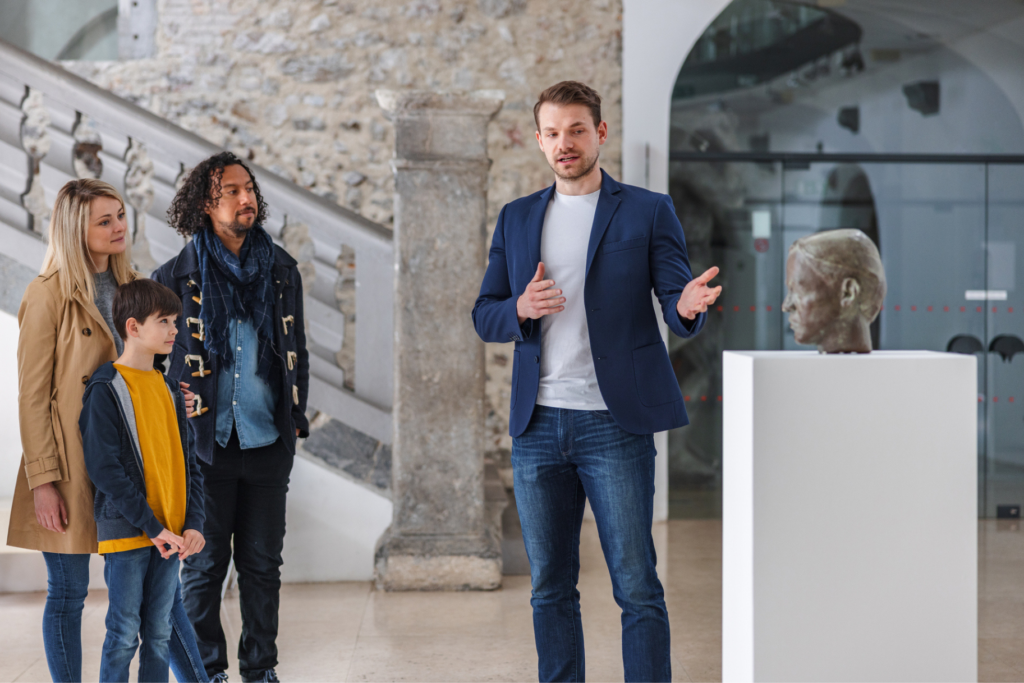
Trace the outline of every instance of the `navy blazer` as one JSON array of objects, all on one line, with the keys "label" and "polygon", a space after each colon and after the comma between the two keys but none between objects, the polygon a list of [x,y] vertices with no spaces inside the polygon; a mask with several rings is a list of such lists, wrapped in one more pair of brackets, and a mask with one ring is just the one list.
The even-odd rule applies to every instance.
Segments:
[{"label": "navy blazer", "polygon": [[[603,400],[619,426],[634,434],[648,434],[688,425],[683,398],[659,330],[651,290],[658,297],[666,323],[673,332],[684,338],[697,334],[705,323],[706,313],[699,314],[692,322],[680,318],[675,307],[683,289],[692,278],[683,232],[670,197],[617,182],[602,170],[602,185],[588,247],[584,294],[592,355]],[[529,319],[519,326],[516,309],[517,301],[535,274],[540,260],[541,234],[547,207],[555,188],[551,187],[508,204],[501,210],[494,233],[486,272],[472,315],[476,331],[485,342],[514,342],[510,434],[517,438],[526,428],[532,416],[539,384],[541,344],[541,321]]]}]

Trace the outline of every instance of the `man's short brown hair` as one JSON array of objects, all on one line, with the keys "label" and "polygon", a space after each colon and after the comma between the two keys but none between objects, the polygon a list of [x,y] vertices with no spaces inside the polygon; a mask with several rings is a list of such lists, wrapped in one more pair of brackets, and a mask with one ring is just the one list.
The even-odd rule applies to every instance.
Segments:
[{"label": "man's short brown hair", "polygon": [[150,279],[141,278],[119,286],[114,297],[112,307],[112,318],[118,333],[122,340],[127,340],[126,323],[132,318],[143,324],[152,315],[163,316],[180,315],[182,311],[181,301],[171,289]]},{"label": "man's short brown hair", "polygon": [[545,103],[550,103],[561,106],[576,104],[582,104],[590,109],[596,128],[601,122],[601,98],[597,92],[585,84],[575,81],[563,81],[548,88],[540,94],[533,111],[537,130],[540,131],[539,118],[539,109]]}]

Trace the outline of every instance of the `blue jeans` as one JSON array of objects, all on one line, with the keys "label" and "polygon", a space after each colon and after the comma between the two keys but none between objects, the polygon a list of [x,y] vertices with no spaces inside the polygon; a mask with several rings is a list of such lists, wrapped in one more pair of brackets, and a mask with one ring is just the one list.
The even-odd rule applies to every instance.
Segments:
[{"label": "blue jeans", "polygon": [[[62,554],[43,552],[48,574],[48,593],[43,618],[43,637],[48,666],[52,680],[56,682],[81,681],[82,648],[81,643],[81,618],[84,601],[88,591],[90,554]],[[176,587],[171,616],[173,635],[171,641],[171,667],[177,680],[204,683],[208,681],[196,643],[194,631],[182,604],[180,584]]]},{"label": "blue jeans", "polygon": [[590,500],[612,581],[614,598],[622,610],[622,654],[626,681],[671,681],[670,630],[663,589],[656,572],[656,558],[652,535],[655,449],[652,435],[634,435],[620,428],[607,411],[580,411],[536,406],[530,423],[522,435],[513,440],[512,459],[515,495],[531,570],[533,618],[541,681],[585,681],[585,658],[578,589],[580,533],[586,498]]},{"label": "blue jeans", "polygon": [[162,558],[155,546],[104,555],[104,576],[108,589],[108,609],[105,622],[107,631],[101,656],[99,681],[128,681],[129,666],[137,648],[140,652],[139,681],[168,682],[171,632],[170,615],[176,589],[179,564],[176,554],[169,559]]}]

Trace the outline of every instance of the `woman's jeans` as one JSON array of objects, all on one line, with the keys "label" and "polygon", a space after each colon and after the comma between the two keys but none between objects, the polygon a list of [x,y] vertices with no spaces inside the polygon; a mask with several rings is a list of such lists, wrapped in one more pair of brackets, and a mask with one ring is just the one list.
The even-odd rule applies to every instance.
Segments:
[{"label": "woman's jeans", "polygon": [[608,411],[583,411],[537,406],[527,430],[513,440],[512,459],[515,495],[531,571],[533,615],[540,681],[585,681],[585,656],[578,589],[580,534],[586,499],[590,499],[604,555],[611,575],[614,598],[622,610],[622,654],[626,681],[671,681],[669,622],[661,583],[658,578],[652,534],[655,450],[652,435],[633,435],[618,426]]},{"label": "woman's jeans", "polygon": [[155,545],[105,555],[104,577],[108,588],[108,609],[105,622],[106,634],[102,650],[99,680],[103,683],[128,682],[130,664],[137,650],[139,654],[139,680],[155,683],[166,683],[169,679],[169,643],[171,635],[170,614],[178,581],[179,560],[175,554],[167,559],[163,558]]},{"label": "woman's jeans", "polygon": [[[48,574],[48,593],[43,619],[43,638],[50,675],[55,682],[81,681],[82,648],[81,643],[81,620],[84,601],[88,591],[90,554],[62,554],[43,552]],[[170,664],[176,680],[203,683],[208,681],[196,644],[194,631],[182,605],[180,584],[175,589],[174,603],[171,612]]]}]

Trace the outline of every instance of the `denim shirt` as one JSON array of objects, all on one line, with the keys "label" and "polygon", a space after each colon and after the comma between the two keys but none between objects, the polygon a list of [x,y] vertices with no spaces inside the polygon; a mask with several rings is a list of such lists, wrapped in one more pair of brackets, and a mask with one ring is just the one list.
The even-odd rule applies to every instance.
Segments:
[{"label": "denim shirt", "polygon": [[235,347],[233,366],[222,365],[218,378],[216,414],[216,441],[222,447],[226,447],[234,425],[242,449],[254,449],[274,443],[280,436],[274,421],[277,399],[267,384],[257,374],[258,339],[256,330],[250,321],[232,319],[229,323],[229,334]]}]

